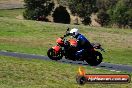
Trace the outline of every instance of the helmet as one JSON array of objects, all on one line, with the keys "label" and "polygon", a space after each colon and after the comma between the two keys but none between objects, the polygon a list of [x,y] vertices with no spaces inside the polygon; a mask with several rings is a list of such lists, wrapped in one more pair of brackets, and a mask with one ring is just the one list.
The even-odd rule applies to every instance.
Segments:
[{"label": "helmet", "polygon": [[70,30],[71,37],[72,36],[74,37],[79,34],[78,29],[76,28],[74,28]]}]

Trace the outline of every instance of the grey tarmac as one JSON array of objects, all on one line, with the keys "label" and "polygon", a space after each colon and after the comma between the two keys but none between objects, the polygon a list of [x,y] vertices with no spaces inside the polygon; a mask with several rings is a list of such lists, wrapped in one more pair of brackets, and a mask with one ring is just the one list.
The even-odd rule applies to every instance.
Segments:
[{"label": "grey tarmac", "polygon": [[[116,64],[103,62],[99,65],[97,66],[92,67],[97,69],[101,70],[99,69],[104,69],[112,71],[120,72],[123,71],[121,72],[126,72],[131,73],[132,71],[132,66],[128,65]],[[38,55],[32,54],[21,53],[15,52],[1,51],[0,52],[1,57],[2,56],[6,56],[17,57],[23,59],[21,58],[30,59],[41,59],[51,61],[47,56]],[[77,65],[81,65],[90,66],[84,61],[85,62],[81,61],[76,61],[68,60],[64,58],[56,62],[58,62],[70,64]]]}]

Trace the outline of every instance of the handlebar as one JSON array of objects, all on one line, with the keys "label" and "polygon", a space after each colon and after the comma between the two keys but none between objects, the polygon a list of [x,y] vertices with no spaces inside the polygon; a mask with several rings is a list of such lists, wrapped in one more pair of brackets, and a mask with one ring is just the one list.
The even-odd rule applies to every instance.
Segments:
[{"label": "handlebar", "polygon": [[104,52],[106,51],[101,47],[100,46],[100,50]]}]

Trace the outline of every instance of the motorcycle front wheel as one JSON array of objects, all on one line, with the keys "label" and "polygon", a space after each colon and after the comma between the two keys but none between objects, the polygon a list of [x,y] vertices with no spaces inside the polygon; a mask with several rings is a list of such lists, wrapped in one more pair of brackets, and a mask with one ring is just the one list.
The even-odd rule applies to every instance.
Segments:
[{"label": "motorcycle front wheel", "polygon": [[56,53],[54,49],[52,48],[50,48],[47,52],[48,57],[52,60],[58,60],[62,59],[63,56],[62,51]]}]

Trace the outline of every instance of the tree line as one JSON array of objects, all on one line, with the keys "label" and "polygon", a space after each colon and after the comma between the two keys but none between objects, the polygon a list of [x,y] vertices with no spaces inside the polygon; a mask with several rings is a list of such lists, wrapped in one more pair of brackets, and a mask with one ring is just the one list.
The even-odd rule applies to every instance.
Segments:
[{"label": "tree line", "polygon": [[[86,25],[90,24],[91,23],[91,19],[90,17],[92,13],[96,14],[97,16],[97,17],[96,21],[102,26],[117,26],[121,28],[123,27],[127,27],[132,28],[132,0],[56,0],[60,6],[68,7],[73,15],[77,15],[78,16],[82,19],[82,23]],[[23,14],[26,19],[36,20],[40,20],[47,21],[46,17],[52,13],[54,9],[55,5],[55,0],[24,0],[25,4],[25,10],[24,14]]]}]

